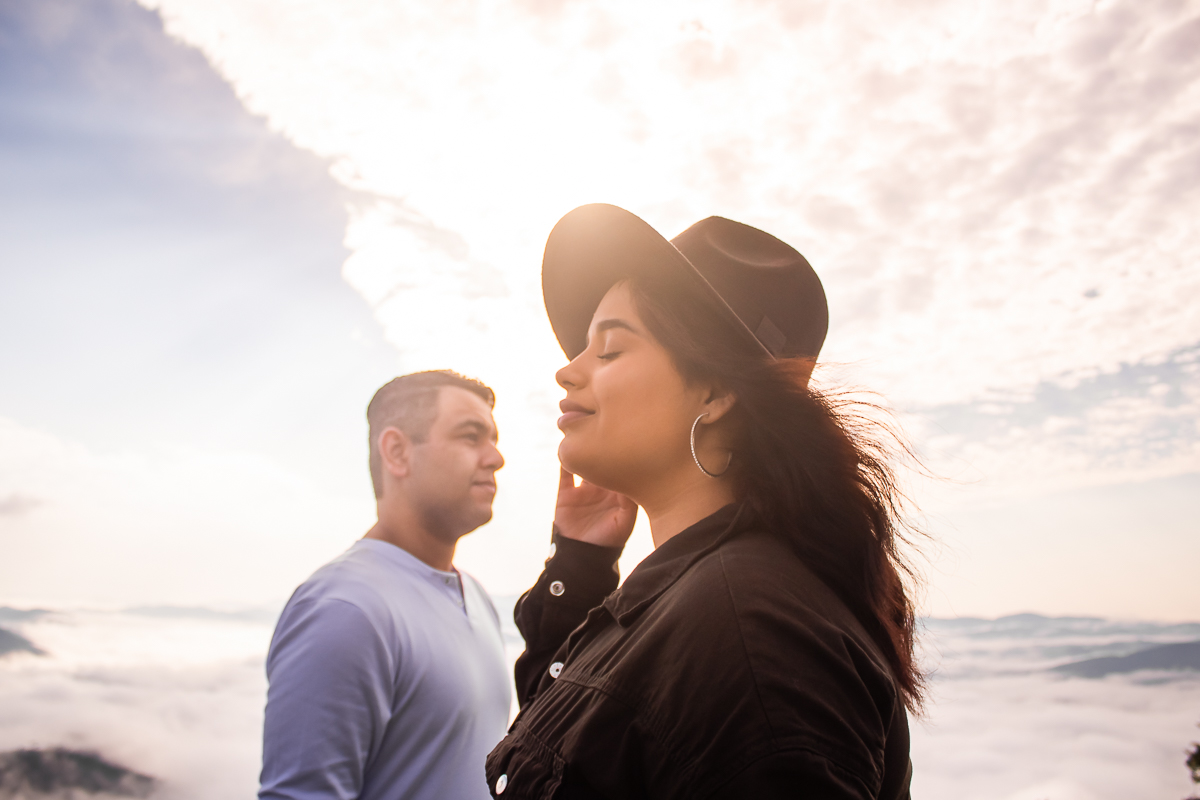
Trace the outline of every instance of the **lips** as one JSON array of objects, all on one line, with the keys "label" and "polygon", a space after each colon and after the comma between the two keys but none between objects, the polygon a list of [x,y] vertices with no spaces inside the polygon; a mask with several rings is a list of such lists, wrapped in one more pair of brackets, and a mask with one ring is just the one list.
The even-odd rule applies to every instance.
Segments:
[{"label": "lips", "polygon": [[557,424],[560,429],[565,431],[567,426],[593,415],[593,411],[572,400],[564,399],[559,404],[563,415],[558,419]]}]

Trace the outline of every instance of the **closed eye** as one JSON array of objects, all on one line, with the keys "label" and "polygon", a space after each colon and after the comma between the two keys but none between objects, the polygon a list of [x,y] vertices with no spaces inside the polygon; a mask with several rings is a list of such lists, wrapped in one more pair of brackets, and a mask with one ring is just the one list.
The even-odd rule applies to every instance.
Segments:
[{"label": "closed eye", "polygon": [[603,361],[611,360],[622,354],[621,351],[609,351],[611,352],[604,353],[597,356],[597,358]]}]

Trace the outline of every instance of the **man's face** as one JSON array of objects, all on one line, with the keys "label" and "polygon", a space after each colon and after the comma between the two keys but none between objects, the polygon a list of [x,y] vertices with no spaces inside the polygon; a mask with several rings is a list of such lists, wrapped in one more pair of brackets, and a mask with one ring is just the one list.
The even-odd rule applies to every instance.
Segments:
[{"label": "man's face", "polygon": [[410,495],[423,518],[426,529],[438,536],[453,541],[489,521],[492,515],[492,504],[496,491],[495,472],[505,464],[497,446],[497,430],[488,404],[473,392],[457,387],[444,387],[439,390],[436,415],[425,441],[411,445],[409,487]]}]

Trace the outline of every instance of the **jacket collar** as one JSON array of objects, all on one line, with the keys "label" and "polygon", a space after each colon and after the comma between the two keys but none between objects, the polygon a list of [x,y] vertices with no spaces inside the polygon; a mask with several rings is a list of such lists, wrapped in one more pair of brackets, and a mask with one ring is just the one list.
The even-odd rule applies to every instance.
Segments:
[{"label": "jacket collar", "polygon": [[750,514],[744,505],[732,502],[674,536],[641,561],[629,575],[621,586],[604,600],[603,605],[621,626],[627,626],[672,585],[698,560],[712,551],[743,527]]}]

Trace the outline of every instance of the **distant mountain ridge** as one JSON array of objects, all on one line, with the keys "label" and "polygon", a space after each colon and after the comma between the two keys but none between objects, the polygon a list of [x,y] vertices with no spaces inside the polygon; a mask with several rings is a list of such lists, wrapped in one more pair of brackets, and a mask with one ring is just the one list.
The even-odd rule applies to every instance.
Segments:
[{"label": "distant mountain ridge", "polygon": [[21,609],[5,606],[0,606],[0,622],[30,622],[52,613],[49,609]]},{"label": "distant mountain ridge", "polygon": [[1083,616],[1048,616],[1032,613],[1019,613],[992,619],[979,617],[921,617],[919,622],[931,631],[942,629],[968,633],[985,638],[992,638],[1017,635],[1034,637],[1059,635],[1065,633],[1077,634],[1100,633],[1107,635],[1129,635],[1150,634],[1200,638],[1200,622],[1165,623],[1149,621],[1125,620]]},{"label": "distant mountain ridge", "polygon": [[1113,674],[1122,674],[1145,670],[1186,671],[1200,671],[1200,641],[1193,642],[1153,646],[1125,656],[1093,658],[1058,666],[1053,671],[1084,678],[1098,678]]},{"label": "distant mountain ridge", "polygon": [[282,608],[268,607],[233,611],[221,610],[195,606],[153,605],[127,607],[123,613],[139,616],[166,619],[180,619],[247,622],[262,624],[274,624],[277,620]]}]

